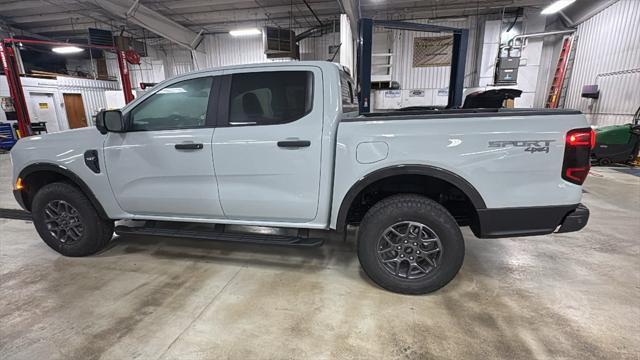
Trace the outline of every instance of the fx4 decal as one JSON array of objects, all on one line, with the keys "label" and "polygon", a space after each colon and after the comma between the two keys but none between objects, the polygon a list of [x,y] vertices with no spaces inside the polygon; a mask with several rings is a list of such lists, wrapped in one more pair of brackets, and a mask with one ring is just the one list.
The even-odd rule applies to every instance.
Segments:
[{"label": "fx4 decal", "polygon": [[550,149],[550,143],[556,140],[523,140],[521,141],[489,141],[489,147],[498,148],[502,148],[510,146],[515,147],[525,147],[524,151],[532,153],[540,152],[549,153]]}]

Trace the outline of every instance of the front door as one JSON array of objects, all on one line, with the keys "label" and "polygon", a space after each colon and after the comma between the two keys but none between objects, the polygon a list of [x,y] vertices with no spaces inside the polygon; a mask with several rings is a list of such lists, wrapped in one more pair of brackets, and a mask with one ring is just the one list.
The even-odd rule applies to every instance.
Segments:
[{"label": "front door", "polygon": [[131,127],[126,133],[109,133],[104,145],[107,172],[112,189],[121,208],[129,213],[146,217],[199,218],[210,218],[223,217],[218,197],[218,190],[213,165],[211,142],[214,130],[209,114],[215,113],[214,97],[211,91],[215,82],[212,75],[179,81],[157,90],[124,114]]},{"label": "front door", "polygon": [[317,215],[320,179],[321,145],[323,122],[323,88],[321,72],[317,67],[293,65],[288,67],[278,67],[277,72],[267,68],[230,71],[221,87],[221,93],[228,95],[228,109],[221,111],[220,120],[214,135],[214,161],[220,192],[220,200],[226,217],[235,220],[260,220],[278,222],[305,222],[313,220]]},{"label": "front door", "polygon": [[86,115],[81,94],[63,94],[65,108],[70,129],[80,128],[87,127]]}]

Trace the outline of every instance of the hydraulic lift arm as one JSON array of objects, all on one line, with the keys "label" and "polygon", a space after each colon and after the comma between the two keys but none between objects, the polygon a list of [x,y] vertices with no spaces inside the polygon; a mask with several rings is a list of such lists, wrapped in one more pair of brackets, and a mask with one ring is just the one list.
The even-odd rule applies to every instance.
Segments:
[{"label": "hydraulic lift arm", "polygon": [[18,43],[57,46],[74,46],[84,48],[94,48],[109,51],[114,51],[117,55],[121,81],[126,104],[131,102],[134,98],[131,88],[131,82],[128,67],[125,56],[125,52],[111,46],[104,46],[81,44],[62,43],[39,40],[5,38],[0,45],[0,56],[4,73],[6,77],[10,91],[10,95],[13,100],[16,113],[20,137],[31,136],[31,123],[20,77],[18,62],[13,44]]}]

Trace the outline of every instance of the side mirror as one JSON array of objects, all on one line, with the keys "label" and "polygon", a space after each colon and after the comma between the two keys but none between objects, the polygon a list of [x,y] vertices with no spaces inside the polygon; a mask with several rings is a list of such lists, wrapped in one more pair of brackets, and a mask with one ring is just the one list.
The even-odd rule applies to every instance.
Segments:
[{"label": "side mirror", "polygon": [[127,128],[125,120],[120,110],[104,110],[99,112],[96,116],[96,127],[102,134],[106,134],[108,132],[126,132]]}]

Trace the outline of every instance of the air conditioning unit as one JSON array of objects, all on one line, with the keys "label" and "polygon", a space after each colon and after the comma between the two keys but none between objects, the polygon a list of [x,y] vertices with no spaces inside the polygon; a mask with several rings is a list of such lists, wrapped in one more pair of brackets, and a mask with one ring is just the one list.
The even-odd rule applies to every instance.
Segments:
[{"label": "air conditioning unit", "polygon": [[264,52],[268,58],[289,57],[296,58],[297,49],[296,51],[295,32],[291,30],[271,27],[265,27],[263,33]]}]

